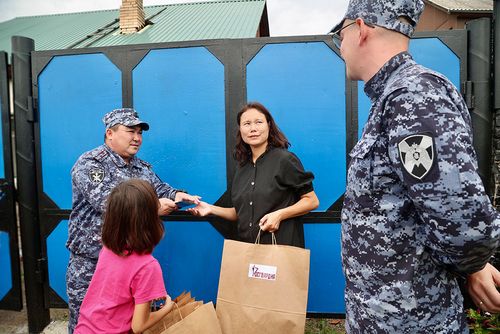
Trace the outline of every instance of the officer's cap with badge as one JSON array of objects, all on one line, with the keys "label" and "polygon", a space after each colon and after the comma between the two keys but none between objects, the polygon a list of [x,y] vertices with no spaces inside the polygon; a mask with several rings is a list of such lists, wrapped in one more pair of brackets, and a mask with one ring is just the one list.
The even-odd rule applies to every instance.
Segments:
[{"label": "officer's cap with badge", "polygon": [[[413,35],[415,27],[424,8],[424,2],[421,0],[394,0],[390,1],[386,0],[350,0],[346,14],[339,24],[335,25],[331,32],[334,33],[340,30],[343,24],[346,19],[355,20],[359,18],[363,19],[365,22],[399,32],[409,37]],[[405,18],[410,24],[401,21],[400,18]]]},{"label": "officer's cap with badge", "polygon": [[139,125],[145,131],[149,130],[149,124],[139,119],[138,113],[132,108],[122,108],[120,109],[115,109],[105,115],[102,120],[105,125],[105,128],[108,129],[116,125],[120,124],[129,127],[133,127]]}]

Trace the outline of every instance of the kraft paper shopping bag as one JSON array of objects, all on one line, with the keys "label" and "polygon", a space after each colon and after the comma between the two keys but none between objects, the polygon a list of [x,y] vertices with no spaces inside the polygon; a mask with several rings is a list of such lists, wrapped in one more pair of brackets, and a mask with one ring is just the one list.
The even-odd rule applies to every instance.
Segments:
[{"label": "kraft paper shopping bag", "polygon": [[289,334],[304,334],[308,293],[310,258],[310,250],[290,246],[253,244],[229,240],[225,240],[224,245],[217,298],[216,311],[224,334],[284,333]]}]

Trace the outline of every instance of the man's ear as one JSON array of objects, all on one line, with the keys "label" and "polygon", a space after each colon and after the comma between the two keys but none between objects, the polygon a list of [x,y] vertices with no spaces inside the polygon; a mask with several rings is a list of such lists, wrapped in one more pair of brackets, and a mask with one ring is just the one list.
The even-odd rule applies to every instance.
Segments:
[{"label": "man's ear", "polygon": [[111,139],[111,138],[113,134],[113,130],[112,130],[109,128],[107,128],[105,133],[106,139]]},{"label": "man's ear", "polygon": [[359,44],[361,45],[365,43],[367,39],[370,34],[370,30],[372,30],[371,28],[366,25],[363,19],[359,18],[358,18],[354,21],[357,23],[354,23],[358,26],[359,32]]}]

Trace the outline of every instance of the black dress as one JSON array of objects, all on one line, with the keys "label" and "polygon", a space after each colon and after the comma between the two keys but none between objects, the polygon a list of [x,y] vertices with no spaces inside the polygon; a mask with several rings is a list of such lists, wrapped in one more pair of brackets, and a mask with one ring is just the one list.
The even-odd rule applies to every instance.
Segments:
[{"label": "black dress", "polygon": [[[305,172],[301,163],[296,155],[284,149],[276,148],[270,148],[260,156],[254,165],[251,161],[237,168],[233,180],[231,192],[232,205],[236,210],[238,218],[238,235],[241,241],[250,242],[255,242],[259,229],[259,221],[266,214],[295,204],[303,194],[313,191],[313,183],[314,175],[310,172]],[[281,222],[279,229],[275,233],[278,244],[304,247],[304,232],[302,223],[295,217]],[[271,244],[271,234],[267,232],[261,232],[261,243]]]}]

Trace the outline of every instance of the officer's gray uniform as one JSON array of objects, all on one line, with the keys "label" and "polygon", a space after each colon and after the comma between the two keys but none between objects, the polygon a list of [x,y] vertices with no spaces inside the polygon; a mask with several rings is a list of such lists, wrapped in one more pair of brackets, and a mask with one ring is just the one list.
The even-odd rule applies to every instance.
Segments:
[{"label": "officer's gray uniform", "polygon": [[451,83],[441,75],[416,64],[410,55],[405,52],[392,58],[365,86],[365,92],[373,104],[361,138],[350,154],[347,185],[342,213],[342,258],[346,280],[345,296],[348,333],[468,333],[463,307],[463,300],[454,275],[464,275],[478,271],[486,264],[498,244],[500,230],[497,214],[486,195],[477,170],[477,163],[472,141],[470,116],[461,95]]},{"label": "officer's gray uniform", "polygon": [[[73,209],[70,215],[67,247],[70,251],[70,258],[66,275],[67,291],[69,299],[69,309],[70,315],[68,327],[71,333],[76,326],[80,307],[96,267],[98,255],[102,246],[101,241],[102,215],[104,211],[107,197],[113,188],[125,179],[138,178],[151,182],[159,198],[168,198],[174,200],[178,190],[172,188],[169,184],[162,182],[152,170],[150,164],[134,156],[128,164],[115,152],[106,145],[102,145],[81,155],[71,170],[72,177]],[[124,122],[129,115],[117,115],[109,112],[103,120],[108,128],[115,125],[117,121]],[[131,120],[139,121],[134,110]],[[109,119],[108,115],[114,116],[117,120]],[[122,110],[126,113],[130,113],[127,108]]]}]

